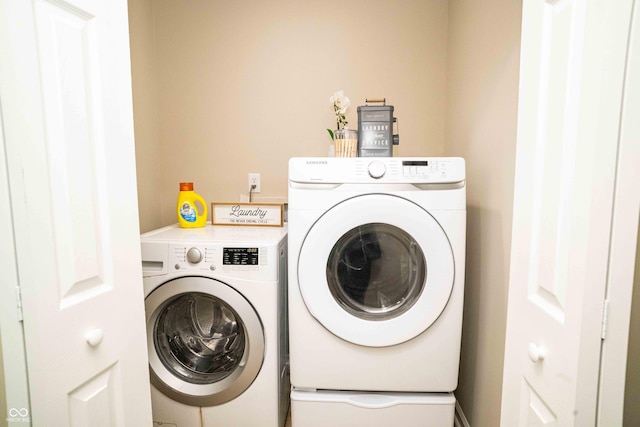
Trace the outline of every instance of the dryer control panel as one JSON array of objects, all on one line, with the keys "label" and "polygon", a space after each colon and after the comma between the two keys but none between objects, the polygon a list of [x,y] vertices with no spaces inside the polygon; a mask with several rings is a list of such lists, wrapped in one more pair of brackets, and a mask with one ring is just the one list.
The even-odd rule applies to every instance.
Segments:
[{"label": "dryer control panel", "polygon": [[303,184],[324,184],[377,183],[444,184],[463,183],[465,179],[465,164],[464,159],[455,157],[396,158],[395,158],[291,158],[289,164],[289,182]]}]

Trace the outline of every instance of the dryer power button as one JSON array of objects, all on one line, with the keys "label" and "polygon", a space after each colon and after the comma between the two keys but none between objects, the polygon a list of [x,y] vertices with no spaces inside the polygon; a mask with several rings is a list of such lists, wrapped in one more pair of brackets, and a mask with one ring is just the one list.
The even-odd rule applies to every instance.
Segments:
[{"label": "dryer power button", "polygon": [[369,175],[373,178],[378,179],[382,177],[386,172],[386,168],[385,164],[379,161],[374,161],[369,164],[368,169]]},{"label": "dryer power button", "polygon": [[187,252],[187,260],[191,263],[196,264],[200,262],[203,258],[202,252],[198,248],[194,247],[191,247]]}]

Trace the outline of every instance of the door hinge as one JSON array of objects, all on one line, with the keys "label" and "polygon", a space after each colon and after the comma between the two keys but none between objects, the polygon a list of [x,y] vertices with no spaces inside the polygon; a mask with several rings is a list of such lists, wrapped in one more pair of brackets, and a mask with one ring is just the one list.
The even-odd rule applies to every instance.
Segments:
[{"label": "door hinge", "polygon": [[22,304],[21,287],[17,285],[16,290],[16,297],[17,311],[18,321],[22,322],[23,320],[23,309]]},{"label": "door hinge", "polygon": [[608,320],[609,302],[608,298],[607,300],[604,300],[603,311],[602,321],[601,336],[601,340],[605,340],[606,336]]}]

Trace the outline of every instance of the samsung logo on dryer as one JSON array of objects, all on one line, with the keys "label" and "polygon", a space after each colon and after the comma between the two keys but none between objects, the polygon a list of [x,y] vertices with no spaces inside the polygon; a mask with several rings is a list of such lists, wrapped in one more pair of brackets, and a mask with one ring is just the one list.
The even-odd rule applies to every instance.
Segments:
[{"label": "samsung logo on dryer", "polygon": [[329,161],[325,160],[307,160],[306,163],[308,165],[327,165]]}]

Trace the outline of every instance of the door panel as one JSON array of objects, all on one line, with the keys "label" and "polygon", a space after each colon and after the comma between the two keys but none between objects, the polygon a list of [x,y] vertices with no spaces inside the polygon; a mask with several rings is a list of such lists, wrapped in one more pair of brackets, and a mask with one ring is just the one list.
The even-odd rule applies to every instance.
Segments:
[{"label": "door panel", "polygon": [[74,426],[110,427],[116,425],[126,425],[121,408],[113,405],[114,402],[122,402],[121,390],[123,386],[118,365],[115,365],[87,380],[69,393],[69,408],[70,418]]},{"label": "door panel", "polygon": [[99,75],[96,62],[100,47],[96,40],[96,22],[89,13],[68,5],[64,8],[45,0],[39,0],[34,3],[38,30],[38,57],[41,69],[49,175],[48,190],[51,201],[51,213],[58,267],[58,285],[60,289],[60,307],[66,307],[110,290],[112,275],[104,258],[112,249],[103,237],[108,235],[108,222],[102,222],[99,213],[107,211],[106,200],[99,195],[106,193],[107,185],[103,162],[105,157],[104,141],[100,137],[102,120],[99,101]]},{"label": "door panel", "polygon": [[556,416],[553,412],[531,385],[523,378],[521,390],[521,398],[519,407],[519,411],[521,416],[522,424],[530,427],[537,426],[542,426],[551,424],[557,420]]},{"label": "door panel", "polygon": [[584,3],[565,1],[545,4],[542,8],[534,8],[540,23],[537,76],[530,76],[538,81],[536,107],[533,135],[537,136],[533,150],[530,190],[531,202],[531,231],[525,253],[530,254],[528,286],[529,299],[542,312],[560,324],[564,324],[567,292],[567,263],[571,246],[571,234],[564,231],[571,227],[571,221],[584,207],[573,205],[571,201],[575,176],[574,167],[576,152],[578,98],[574,94],[575,89],[572,77],[577,74],[582,60],[582,31]]},{"label": "door panel", "polygon": [[22,297],[32,425],[151,425],[150,385],[147,356],[137,206],[126,1],[80,0],[0,0],[3,56],[0,78],[18,269]]}]

